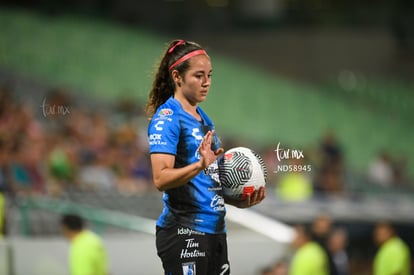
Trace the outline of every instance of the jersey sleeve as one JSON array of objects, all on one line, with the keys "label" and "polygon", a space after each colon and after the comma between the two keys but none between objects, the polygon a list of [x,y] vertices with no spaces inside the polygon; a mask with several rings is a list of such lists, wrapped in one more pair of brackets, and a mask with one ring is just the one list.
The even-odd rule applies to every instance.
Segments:
[{"label": "jersey sleeve", "polygon": [[180,133],[180,127],[178,115],[174,115],[176,114],[166,116],[161,113],[154,116],[148,127],[148,134],[149,148],[150,154],[155,153],[164,153],[169,154],[176,155],[177,149]]}]

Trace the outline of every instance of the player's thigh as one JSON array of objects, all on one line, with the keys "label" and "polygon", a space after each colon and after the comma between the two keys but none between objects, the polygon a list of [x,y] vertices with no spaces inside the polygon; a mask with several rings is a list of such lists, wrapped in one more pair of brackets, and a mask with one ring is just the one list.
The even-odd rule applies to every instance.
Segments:
[{"label": "player's thigh", "polygon": [[[225,234],[221,234],[219,235],[214,236],[214,241],[210,242],[214,244],[214,246],[212,249],[213,253],[214,251],[213,258],[214,260],[210,262],[209,268],[210,266],[209,274],[228,275],[230,274],[230,266],[228,258],[228,256],[227,239]],[[211,263],[213,262],[214,264]]]},{"label": "player's thigh", "polygon": [[165,274],[179,275],[184,274],[213,275],[208,273],[209,261],[214,254],[210,253],[211,247],[209,235],[201,232],[196,232],[188,228],[180,226],[176,226],[168,229],[163,229],[157,228],[156,242],[158,255],[161,259]]}]

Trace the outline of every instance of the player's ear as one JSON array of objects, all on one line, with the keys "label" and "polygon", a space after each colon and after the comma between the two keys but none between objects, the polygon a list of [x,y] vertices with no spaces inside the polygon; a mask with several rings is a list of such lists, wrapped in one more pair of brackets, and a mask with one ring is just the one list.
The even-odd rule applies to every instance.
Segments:
[{"label": "player's ear", "polygon": [[180,74],[177,70],[173,70],[171,73],[172,78],[175,84],[180,87],[181,85],[182,79]]}]

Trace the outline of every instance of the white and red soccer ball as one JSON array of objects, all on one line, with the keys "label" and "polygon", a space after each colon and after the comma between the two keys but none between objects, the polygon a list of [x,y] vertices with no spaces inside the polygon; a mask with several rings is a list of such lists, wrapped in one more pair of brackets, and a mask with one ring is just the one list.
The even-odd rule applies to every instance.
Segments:
[{"label": "white and red soccer ball", "polygon": [[267,170],[264,161],[257,153],[250,149],[245,147],[235,147],[225,152],[223,156],[219,159],[218,164],[220,182],[223,188],[224,195],[228,196],[237,200],[241,200],[245,198],[247,194],[250,194],[266,184],[267,174]]}]

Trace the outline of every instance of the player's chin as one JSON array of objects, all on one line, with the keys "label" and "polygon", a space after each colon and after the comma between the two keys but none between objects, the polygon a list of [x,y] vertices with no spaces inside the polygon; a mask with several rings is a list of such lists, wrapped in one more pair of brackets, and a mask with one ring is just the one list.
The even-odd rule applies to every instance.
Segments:
[{"label": "player's chin", "polygon": [[198,101],[201,102],[205,101],[207,97],[207,93],[203,94],[205,93],[199,95],[201,96],[198,97]]}]

